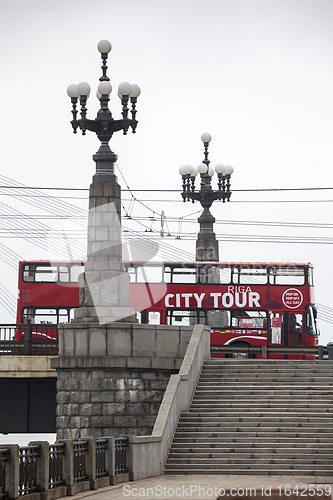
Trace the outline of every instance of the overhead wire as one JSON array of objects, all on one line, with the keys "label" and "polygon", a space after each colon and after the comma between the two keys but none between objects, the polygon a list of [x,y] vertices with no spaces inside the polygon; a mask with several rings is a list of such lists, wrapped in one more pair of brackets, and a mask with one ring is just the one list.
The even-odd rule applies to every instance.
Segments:
[{"label": "overhead wire", "polygon": [[333,324],[333,309],[322,304],[316,303],[316,307],[318,312],[318,319],[319,319],[328,323]]},{"label": "overhead wire", "polygon": [[[68,204],[65,202],[61,202],[57,199],[57,203],[54,203],[54,197],[48,196],[44,196],[42,201],[40,198],[39,190],[25,186],[21,183],[20,183],[2,175],[0,175],[0,182],[4,185],[0,187],[0,193],[4,193],[5,190],[8,196],[6,189],[12,189],[11,196],[17,198],[24,201],[28,198],[29,200],[29,204],[33,205],[45,211],[51,211],[51,213],[56,213],[60,215],[67,213],[66,210],[70,210],[69,215],[77,215],[80,213],[80,209],[79,209],[73,205]],[[27,189],[29,191],[28,196],[25,195]]]},{"label": "overhead wire", "polygon": [[16,313],[17,301],[13,294],[2,284],[0,282],[0,302],[4,307],[11,315],[15,317]]},{"label": "overhead wire", "polygon": [[[62,218],[68,218],[69,214],[72,221],[81,225],[85,225],[86,210],[80,208],[58,199],[58,197],[50,196],[45,197],[49,200],[45,204],[45,199],[41,200],[39,191],[43,189],[52,189],[82,191],[89,191],[85,188],[45,188],[25,186],[4,176],[0,176],[0,180],[4,185],[0,186],[0,190],[1,194],[8,194],[8,191],[12,190],[9,195],[21,199],[23,194],[22,190],[28,191],[29,195],[23,201],[37,207],[50,213],[51,217]],[[245,241],[273,243],[279,242],[302,243],[331,244],[331,238],[296,237],[285,237],[254,235],[229,235],[219,234],[218,237],[231,241]],[[260,221],[221,221],[217,220],[215,224],[237,224],[265,226],[296,227],[331,229],[332,225],[327,224],[285,223],[275,222],[271,223]],[[118,166],[118,169],[127,187],[127,190],[131,193],[133,206],[136,201],[155,216],[157,212],[143,203],[145,200],[139,200],[132,193],[137,192],[181,192],[178,190],[154,190],[150,189],[140,190],[131,190]],[[145,221],[152,223],[151,217],[142,218],[138,217],[134,217],[127,212],[125,218],[133,220],[144,228],[144,232],[149,232],[149,238],[156,238],[160,233],[143,223]],[[255,189],[233,190],[235,192],[274,191],[304,191],[327,190],[333,189],[328,187],[326,188],[297,188]],[[201,212],[202,211],[198,210],[180,218],[165,217],[167,221],[177,221],[180,227],[183,222],[193,222],[188,218]],[[192,239],[196,238],[196,233],[181,233],[178,227],[177,238],[182,239]],[[308,202],[309,200],[293,200],[289,201],[283,200],[263,200],[257,202],[270,202],[279,203]],[[5,256],[7,263],[13,264],[13,256],[10,253]],[[31,222],[32,217],[25,214],[20,214],[20,220],[26,219]],[[123,226],[124,233],[128,236],[133,230]],[[3,217],[9,219],[16,217],[14,214],[7,214]],[[331,202],[332,200],[310,200],[312,202]],[[137,232],[133,232],[135,239],[139,233],[142,239],[142,233]],[[38,231],[35,227],[34,241],[38,235]],[[233,200],[233,203],[238,202],[246,203],[251,201],[241,201]],[[148,200],[150,202],[156,201],[160,202],[165,200]],[[179,249],[175,249],[175,255],[179,254]],[[16,236],[19,236],[19,231],[16,227]],[[188,254],[185,260],[190,260]],[[68,215],[64,216],[64,211]],[[4,248],[0,246],[0,251]]]},{"label": "overhead wire", "polygon": [[0,242],[0,259],[12,267],[17,270],[18,268],[18,262],[24,260],[23,257],[18,254],[4,244]]},{"label": "overhead wire", "polygon": [[[10,233],[14,237],[19,237],[28,240],[32,240],[36,245],[45,250],[59,252],[59,256],[68,258],[67,251],[64,251],[63,245],[60,245],[58,235],[55,242],[53,241],[52,228],[30,217],[31,218],[15,219],[7,219],[3,220],[4,229]],[[22,213],[0,202],[0,211],[5,214],[20,216]],[[76,253],[85,253],[85,245],[75,240],[72,240]],[[19,228],[17,225],[16,220],[19,220]]]},{"label": "overhead wire", "polygon": [[[27,186],[19,183],[4,176],[0,176],[0,180],[3,179],[11,181],[13,185],[8,184],[8,183],[2,186],[0,184],[0,188],[9,189],[45,190],[68,191],[89,191],[89,188],[65,187],[59,187],[43,186],[45,187],[37,186]],[[333,187],[298,187],[296,188],[257,188],[235,189],[231,190],[234,192],[271,192],[278,191],[276,192],[291,191],[314,191],[329,190],[333,190]],[[148,188],[134,189],[127,187],[127,189],[120,189],[124,192],[128,190],[132,192],[180,192],[180,189],[154,189]],[[120,172],[118,164],[116,164],[119,171]]]}]

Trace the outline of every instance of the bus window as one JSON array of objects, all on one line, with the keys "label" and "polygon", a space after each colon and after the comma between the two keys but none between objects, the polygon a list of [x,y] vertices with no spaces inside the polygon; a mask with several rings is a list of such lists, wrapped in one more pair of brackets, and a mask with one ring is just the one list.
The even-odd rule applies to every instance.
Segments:
[{"label": "bus window", "polygon": [[58,277],[58,271],[56,266],[32,264],[26,264],[23,268],[23,282],[56,282]]},{"label": "bus window", "polygon": [[311,267],[309,267],[308,270],[308,282],[309,286],[314,286],[313,272],[313,268]]},{"label": "bus window", "polygon": [[229,267],[219,266],[206,265],[198,267],[198,283],[210,283],[229,284],[231,281],[231,268]]},{"label": "bus window", "polygon": [[69,309],[47,308],[24,308],[22,312],[22,319],[24,323],[28,317],[32,320],[32,323],[39,324],[49,324],[68,323],[70,320],[71,313]]},{"label": "bus window", "polygon": [[35,270],[36,266],[34,265],[25,264],[23,267],[23,281],[26,282],[34,282],[35,280]]},{"label": "bus window", "polygon": [[155,324],[159,325],[161,322],[161,315],[160,311],[148,311],[148,324]]},{"label": "bus window", "polygon": [[236,311],[231,311],[232,319],[231,327],[246,329],[267,329],[267,315],[266,311],[255,311],[249,310],[245,311],[239,310],[234,310]]},{"label": "bus window", "polygon": [[221,284],[227,284],[231,283],[231,267],[225,267],[220,265],[219,267],[218,265],[219,271],[219,279]]},{"label": "bus window", "polygon": [[58,270],[56,266],[38,265],[37,264],[35,271],[35,282],[56,282],[58,278]]},{"label": "bus window", "polygon": [[196,272],[196,268],[194,267],[192,268],[174,267],[172,271],[172,282],[175,283],[196,283],[197,279]]},{"label": "bus window", "polygon": [[230,319],[231,315],[229,310],[223,310],[216,309],[212,310],[207,310],[207,322],[206,324],[210,326],[212,328],[226,328],[230,326]]},{"label": "bus window", "polygon": [[268,279],[267,271],[266,267],[257,266],[255,267],[243,266],[238,268],[236,266],[233,270],[233,282],[236,284],[266,284]]},{"label": "bus window", "polygon": [[302,345],[302,339],[303,319],[302,314],[298,313],[290,313],[289,318],[289,345]]},{"label": "bus window", "polygon": [[69,321],[69,317],[70,315],[68,310],[66,309],[59,309],[58,314],[58,323],[68,323]]},{"label": "bus window", "polygon": [[136,269],[133,267],[129,267],[128,266],[127,271],[129,275],[130,284],[131,283],[135,283],[136,281]]},{"label": "bus window", "polygon": [[165,266],[164,269],[164,282],[167,283],[171,283],[171,268],[169,266]]},{"label": "bus window", "polygon": [[180,310],[168,309],[166,315],[166,325],[176,325],[191,326],[197,324],[203,324],[203,325],[207,324],[205,314],[203,310]]},{"label": "bus window", "polygon": [[141,313],[140,311],[136,311],[135,314],[135,316],[139,324],[141,324],[142,320],[141,322]]},{"label": "bus window", "polygon": [[69,282],[69,270],[67,266],[61,266],[59,270],[59,281],[62,282]]},{"label": "bus window", "polygon": [[269,272],[269,280],[270,284],[279,285],[305,285],[305,271],[304,267],[291,265],[289,266],[280,266],[270,267]]},{"label": "bus window", "polygon": [[84,272],[84,266],[78,265],[74,265],[70,267],[70,282],[74,282],[77,283],[78,281],[78,276],[82,273]]},{"label": "bus window", "polygon": [[317,327],[316,320],[317,312],[315,307],[311,306],[309,306],[307,311],[306,320],[306,333],[309,335],[319,335],[318,329]]},{"label": "bus window", "polygon": [[198,281],[201,283],[219,283],[219,271],[217,267],[208,265],[207,266],[203,266],[198,268]]},{"label": "bus window", "polygon": [[283,340],[283,327],[282,329],[283,321],[283,314],[279,313],[271,313],[270,320],[271,329],[270,330],[270,343],[274,345],[278,344],[282,346]]},{"label": "bus window", "polygon": [[141,266],[137,268],[137,282],[140,283],[161,283],[162,281],[162,266]]},{"label": "bus window", "polygon": [[40,324],[41,323],[49,323],[56,324],[57,322],[57,313],[56,309],[50,309],[46,308],[34,309],[30,308],[29,311],[26,309],[23,310],[23,316],[26,317],[34,318],[34,323]]}]

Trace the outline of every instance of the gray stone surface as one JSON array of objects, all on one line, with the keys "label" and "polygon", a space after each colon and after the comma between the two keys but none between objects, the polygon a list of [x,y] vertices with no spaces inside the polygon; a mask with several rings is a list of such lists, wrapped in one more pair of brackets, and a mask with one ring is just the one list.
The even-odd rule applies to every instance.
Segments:
[{"label": "gray stone surface", "polygon": [[[57,389],[57,439],[76,439],[89,436],[98,437],[111,435],[117,437],[128,434],[147,435],[151,433],[161,401],[171,373],[175,373],[177,370],[153,372],[153,380],[144,380],[140,378],[142,372],[137,373],[129,371],[127,373],[119,369],[98,369],[96,361],[96,368],[78,368],[80,364],[78,361],[76,370],[66,369],[59,370],[59,375]],[[101,359],[98,364],[102,364]]]},{"label": "gray stone surface", "polygon": [[88,229],[87,261],[85,271],[79,278],[80,302],[80,308],[75,311],[73,322],[82,322],[93,321],[102,324],[117,321],[135,322],[135,311],[129,308],[130,297],[129,290],[129,275],[123,271],[120,214],[121,216],[120,188],[117,183],[93,183],[90,187]]},{"label": "gray stone surface", "polygon": [[74,323],[60,326],[59,339],[64,347],[62,351],[63,355],[53,359],[52,366],[58,372],[57,393],[57,429],[58,439],[76,439],[89,436],[97,437],[108,436],[118,437],[126,434],[145,435],[151,434],[164,393],[171,375],[177,373],[181,365],[191,333],[191,327],[161,326],[115,323],[106,325]]}]

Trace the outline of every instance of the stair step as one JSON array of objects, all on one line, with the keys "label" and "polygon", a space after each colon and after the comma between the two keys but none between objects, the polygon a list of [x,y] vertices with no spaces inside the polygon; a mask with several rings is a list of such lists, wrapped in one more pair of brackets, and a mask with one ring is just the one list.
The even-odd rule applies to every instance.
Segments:
[{"label": "stair step", "polygon": [[[237,443],[245,444],[249,446],[255,443],[261,446],[274,444],[276,446],[277,444],[290,445],[290,440],[295,437],[290,434],[283,435],[277,434],[274,436],[268,433],[254,436],[253,433],[248,434],[236,432],[231,435],[227,433],[219,433],[218,437],[216,433],[196,433],[195,439],[192,433],[180,433],[176,432],[174,439],[174,443],[180,442],[185,443],[202,443],[207,444],[214,440],[213,445],[220,436],[221,440],[219,443],[221,446],[221,442],[227,445],[230,443],[233,445]],[[304,434],[294,439],[293,444],[302,446],[305,444],[321,446],[325,446],[329,444],[333,445],[333,438],[330,433],[329,433],[315,437],[311,434]]]},{"label": "stair step", "polygon": [[286,452],[283,456],[277,454],[253,452],[244,453],[242,452],[235,453],[217,452],[210,450],[210,452],[204,452],[200,451],[196,452],[183,452],[171,450],[169,457],[169,463],[173,463],[176,460],[180,460],[191,463],[195,461],[200,461],[205,460],[210,462],[215,460],[231,463],[230,460],[239,462],[240,463],[244,461],[247,463],[254,460],[257,464],[262,461],[266,463],[281,463],[279,462],[291,463],[296,460],[298,463],[319,464],[317,463],[329,464],[333,465],[333,459],[326,456],[318,456],[318,458],[312,453],[305,454],[305,453]]},{"label": "stair step", "polygon": [[302,464],[277,464],[264,462],[259,464],[253,463],[254,464],[228,463],[225,462],[220,464],[214,462],[192,463],[188,463],[180,461],[179,463],[168,463],[165,468],[167,470],[185,470],[189,471],[195,469],[217,469],[221,471],[230,469],[234,464],[238,468],[256,471],[265,469],[265,465],[270,470],[291,470],[294,475],[296,470],[303,471],[307,470],[316,471],[320,471],[320,475],[330,475],[332,469],[330,465],[326,467],[321,464],[306,464],[305,462],[303,467]]},{"label": "stair step", "polygon": [[206,442],[200,445],[196,444],[191,447],[187,447],[185,443],[179,443],[178,447],[174,442],[170,451],[170,454],[179,453],[187,453],[192,454],[202,453],[215,455],[215,453],[229,455],[238,454],[254,456],[255,455],[263,455],[267,454],[270,456],[276,456],[282,453],[284,456],[291,455],[296,456],[310,455],[312,458],[317,455],[322,455],[331,454],[332,452],[332,446],[322,447],[319,453],[315,446],[311,447],[303,447],[301,448],[285,446],[280,448],[276,447],[272,448],[272,443],[268,443],[266,448],[261,445],[260,447],[245,447],[243,443],[233,444],[233,448],[221,447],[219,443],[216,446],[208,447]]},{"label": "stair step", "polygon": [[[333,415],[326,413],[318,413],[312,412],[306,413],[304,412],[300,413],[288,411],[284,412],[279,415],[275,412],[269,411],[266,412],[260,411],[253,412],[249,410],[242,412],[238,410],[233,412],[228,412],[227,418],[227,422],[238,421],[244,421],[256,419],[260,419],[260,422],[268,420],[272,422],[290,421],[299,423],[305,420],[310,422],[323,421],[328,422],[333,421]],[[220,422],[226,419],[226,415],[224,411],[211,411],[209,414],[202,412],[182,414],[180,421],[186,421],[190,422],[194,421],[199,422],[213,421]]]},{"label": "stair step", "polygon": [[326,469],[314,469],[309,467],[301,469],[295,468],[293,469],[289,468],[273,469],[266,467],[259,469],[255,469],[232,467],[229,466],[216,468],[200,468],[200,466],[189,468],[184,468],[170,467],[167,465],[164,470],[164,474],[181,475],[208,475],[206,474],[215,475],[254,475],[258,476],[265,475],[294,476],[330,476],[331,474],[330,470]]},{"label": "stair step", "polygon": [[165,469],[166,474],[265,474],[330,476],[333,464],[333,362],[313,360],[239,360],[216,358],[206,361],[202,369],[190,409],[180,416]]}]

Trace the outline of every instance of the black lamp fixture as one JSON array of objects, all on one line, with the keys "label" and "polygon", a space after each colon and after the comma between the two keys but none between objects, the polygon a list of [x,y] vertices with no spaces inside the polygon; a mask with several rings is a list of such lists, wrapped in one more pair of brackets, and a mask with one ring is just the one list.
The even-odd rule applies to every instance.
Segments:
[{"label": "black lamp fixture", "polygon": [[[134,134],[137,126],[136,114],[137,112],[136,107],[137,99],[141,92],[139,85],[126,82],[121,83],[118,88],[118,95],[121,100],[122,106],[122,119],[114,120],[111,112],[108,106],[109,98],[112,88],[107,72],[108,68],[106,64],[108,55],[112,48],[111,43],[107,40],[103,40],[98,43],[97,48],[101,54],[102,62],[102,74],[96,95],[100,102],[100,108],[95,119],[91,120],[86,117],[87,113],[86,103],[90,93],[90,85],[85,82],[70,85],[67,90],[67,93],[71,99],[73,120],[71,122],[74,134],[79,128],[84,136],[87,130],[94,131],[101,142],[101,145],[97,153],[93,155],[93,159],[96,163],[96,173],[93,178],[93,182],[117,182],[117,178],[114,173],[114,164],[117,160],[117,155],[109,148],[109,142],[114,132],[121,130],[125,136],[130,128]],[[78,99],[81,107],[80,112],[81,118],[77,119],[78,112],[77,107]],[[131,106],[130,110],[128,106],[130,100]]]},{"label": "black lamp fixture", "polygon": [[[212,137],[209,133],[205,133],[200,137],[204,144],[204,160],[196,168],[191,165],[184,165],[179,169],[183,182],[183,188],[182,195],[183,201],[199,201],[204,210],[198,220],[200,227],[200,232],[198,233],[197,250],[197,260],[218,260],[218,247],[213,228],[215,220],[210,211],[211,206],[215,200],[230,201],[231,194],[231,175],[233,172],[233,167],[229,165],[216,164],[215,170],[210,166],[208,147]],[[200,240],[206,240],[207,244],[206,248],[210,249],[211,258],[201,258],[202,254],[209,255],[208,251],[202,252],[198,256],[198,246],[202,249],[205,245],[200,245]],[[218,189],[213,191],[211,181],[215,171],[218,175]],[[200,174],[201,182],[199,191],[195,189],[195,179],[198,173]],[[215,245],[215,251],[211,252],[212,244]],[[215,239],[216,245],[214,243]]]}]

